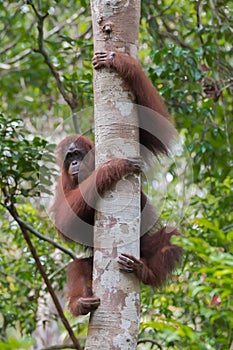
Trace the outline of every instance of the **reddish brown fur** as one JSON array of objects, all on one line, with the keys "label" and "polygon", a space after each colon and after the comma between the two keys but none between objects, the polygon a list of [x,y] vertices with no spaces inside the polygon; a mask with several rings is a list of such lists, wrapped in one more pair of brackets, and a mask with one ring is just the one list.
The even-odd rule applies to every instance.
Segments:
[{"label": "reddish brown fur", "polygon": [[[66,236],[65,232],[70,232],[69,226],[72,225],[72,221],[71,217],[73,211],[80,218],[91,225],[94,223],[94,210],[98,194],[99,196],[103,195],[105,191],[110,190],[113,184],[122,178],[122,176],[135,172],[139,172],[139,168],[137,164],[134,164],[126,159],[115,159],[108,162],[101,166],[96,170],[94,170],[94,153],[89,152],[92,161],[89,160],[89,165],[91,165],[89,169],[85,169],[85,178],[79,185],[74,186],[71,178],[62,166],[62,175],[58,182],[55,200],[52,210],[54,212],[55,224],[61,235]],[[58,145],[58,156],[62,155],[60,151],[61,147],[68,148],[71,142],[76,144],[82,144],[88,138],[78,135],[70,135]],[[64,233],[60,228],[64,227]],[[67,203],[62,200],[63,196]],[[76,137],[76,141],[74,142],[74,137]],[[72,213],[70,210],[71,207]]]},{"label": "reddish brown fur", "polygon": [[92,272],[93,258],[78,259],[69,264],[67,274],[68,285],[69,291],[69,307],[73,315],[77,316],[81,314],[85,314],[91,311],[93,311],[99,306],[100,302],[99,298],[93,296],[92,287]]},{"label": "reddish brown fur", "polygon": [[130,87],[130,88],[135,96],[137,104],[147,107],[157,112],[167,119],[170,119],[170,116],[167,110],[161,97],[154,87],[152,83],[148,79],[145,74],[140,65],[134,58],[126,54],[119,52],[115,52],[115,55],[112,60],[111,65]]},{"label": "reddish brown fur", "polygon": [[[140,144],[144,146],[149,150],[156,155],[159,153],[167,154],[170,147],[175,136],[174,129],[169,124],[170,116],[160,95],[143,71],[138,61],[137,61],[132,57],[125,53],[116,51],[112,52],[100,52],[95,54],[93,61],[94,68],[99,69],[103,67],[108,68],[113,68],[125,82],[129,86],[135,97],[135,103],[145,108],[139,107],[138,109],[140,132]],[[143,152],[144,148],[142,147],[141,152],[145,158],[145,152]]]},{"label": "reddish brown fur", "polygon": [[[140,162],[126,159],[114,159],[104,164],[95,170],[94,145],[88,138],[78,135],[70,135],[57,146],[58,161],[61,167],[61,176],[58,182],[56,196],[53,208],[56,227],[63,236],[78,241],[82,235],[90,234],[91,242],[93,237],[94,211],[98,195],[102,195],[124,176],[133,173],[138,173],[140,169]],[[171,236],[179,234],[176,230],[168,231],[164,228],[158,229],[153,229],[154,217],[153,207],[149,204],[146,195],[142,192],[141,197],[142,219],[142,236],[140,240],[140,260],[126,254],[119,257],[119,265],[121,270],[127,272],[134,272],[143,283],[158,287],[164,284],[179,260],[181,253],[181,248],[170,243]],[[160,113],[164,118],[170,118],[160,96],[146,77],[137,61],[127,55],[117,52],[113,53],[102,53],[94,57],[93,64],[95,69],[112,66],[130,87],[135,96],[138,103]],[[69,306],[73,315],[85,314],[99,306],[99,299],[92,295],[92,258],[86,259],[78,259],[71,263],[68,270]],[[82,177],[78,184],[74,182],[63,166],[63,162],[68,149],[72,143],[83,148],[88,156],[87,162],[82,170]],[[166,146],[162,147],[157,140],[140,129],[140,138],[144,145],[155,153],[167,151]],[[75,222],[74,217],[81,218],[80,222]],[[83,221],[89,224],[89,232]]]}]

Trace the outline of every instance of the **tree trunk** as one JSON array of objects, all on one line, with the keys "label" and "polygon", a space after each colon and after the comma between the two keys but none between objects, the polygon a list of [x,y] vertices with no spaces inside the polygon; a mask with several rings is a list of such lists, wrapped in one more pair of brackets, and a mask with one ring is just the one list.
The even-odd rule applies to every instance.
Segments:
[{"label": "tree trunk", "polygon": [[[134,274],[127,274],[120,271],[116,258],[122,253],[127,253],[139,258],[140,216],[140,177],[132,175],[118,182],[115,189],[105,195],[105,197],[99,200],[96,214],[94,248],[94,271],[93,282],[94,292],[101,300],[101,304],[91,317],[85,350],[95,349],[128,350],[136,349],[139,324],[140,290],[138,281]],[[139,157],[138,125],[136,109],[132,102],[132,94],[115,72],[103,69],[94,73],[95,119],[96,145],[96,166],[113,158]],[[118,49],[127,52],[133,56],[137,56],[138,33],[140,13],[140,0],[118,1],[103,1],[99,2],[92,0],[92,10],[95,51],[110,51]]]}]

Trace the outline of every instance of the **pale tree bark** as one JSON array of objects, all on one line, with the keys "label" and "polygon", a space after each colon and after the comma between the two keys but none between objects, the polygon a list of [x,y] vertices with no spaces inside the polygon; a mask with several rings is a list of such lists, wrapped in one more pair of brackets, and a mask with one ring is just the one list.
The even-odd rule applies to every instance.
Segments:
[{"label": "pale tree bark", "polygon": [[[118,182],[115,189],[106,194],[104,198],[99,200],[96,213],[94,249],[94,269],[93,286],[95,295],[101,298],[101,304],[91,317],[85,350],[95,349],[108,350],[129,350],[136,349],[139,324],[140,292],[139,283],[134,274],[120,272],[116,258],[122,253],[127,253],[139,258],[140,214],[140,177],[133,174]],[[105,69],[94,72],[95,122],[96,148],[96,166],[113,158],[120,158],[139,157],[138,125],[136,109],[132,102],[133,97],[128,88],[114,71]],[[100,1],[91,0],[95,51],[107,51],[120,50],[136,57],[137,53],[139,20],[140,16],[140,0],[115,1],[104,0]]]}]

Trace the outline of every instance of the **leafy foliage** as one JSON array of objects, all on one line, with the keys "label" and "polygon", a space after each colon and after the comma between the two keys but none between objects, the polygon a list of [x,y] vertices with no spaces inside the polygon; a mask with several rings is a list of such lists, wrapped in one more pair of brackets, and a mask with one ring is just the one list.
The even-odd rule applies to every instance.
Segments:
[{"label": "leafy foliage", "polygon": [[[21,118],[6,117],[0,113],[0,146],[1,172],[0,183],[1,193],[0,202],[3,207],[0,207],[1,215],[1,232],[0,236],[1,244],[1,268],[0,273],[3,278],[1,280],[1,287],[4,297],[1,302],[1,312],[4,318],[2,329],[3,338],[7,328],[18,323],[22,325],[25,332],[31,333],[35,326],[35,314],[37,307],[37,300],[42,282],[41,278],[37,271],[33,260],[22,238],[22,235],[17,225],[3,208],[7,208],[15,203],[19,203],[18,210],[21,217],[36,228],[45,229],[47,225],[40,225],[38,213],[33,207],[33,203],[40,194],[39,182],[40,164],[42,156],[44,160],[52,160],[54,147],[51,145],[47,145],[47,141],[39,137],[25,132],[24,124]],[[47,172],[45,179],[50,186],[52,182],[52,172],[44,165]],[[48,255],[49,249],[38,247],[38,253]],[[54,260],[48,256],[50,261],[49,265],[51,270],[54,270]],[[31,204],[26,198],[34,199]],[[42,184],[41,189],[45,186]]]},{"label": "leafy foliage", "polygon": [[[39,173],[41,170],[41,166],[40,162],[43,156],[44,161],[49,159],[52,161],[53,157],[53,153],[51,153],[54,149],[53,145],[48,146],[45,140],[37,136],[28,135],[29,138],[22,132],[24,125],[20,118],[6,117],[2,114],[0,114],[0,148],[1,170],[1,177],[0,182],[1,188],[7,188],[12,201],[16,200],[18,196],[29,197],[37,196],[40,194],[38,186],[39,184]],[[52,185],[51,177],[51,173],[47,167],[43,165],[45,167],[44,176],[44,182],[47,178],[47,184]]]},{"label": "leafy foliage", "polygon": [[[229,15],[232,11],[232,6],[222,6],[220,10],[218,1],[213,3],[202,1],[191,4],[181,0],[178,7],[175,2],[163,1],[155,11],[156,5],[150,5],[144,2],[142,19],[143,37],[157,41],[155,50],[148,44],[148,53],[152,63],[148,71],[152,80],[156,82],[161,92],[169,102],[170,110],[175,116],[177,126],[186,144],[192,164],[193,176],[192,184],[185,184],[186,201],[190,204],[182,210],[185,214],[182,218],[184,235],[180,243],[184,248],[185,256],[182,268],[166,291],[152,295],[146,288],[142,293],[143,305],[152,303],[153,307],[145,307],[141,336],[154,339],[164,348],[177,349],[228,349],[232,343],[232,299],[231,282],[233,270],[232,243],[232,146],[233,136],[230,124],[232,109],[230,102],[232,90],[230,46],[230,33],[232,26]],[[181,200],[176,205],[180,214],[179,206],[183,204]]]},{"label": "leafy foliage", "polygon": [[[137,347],[146,350],[160,346],[164,349],[190,349],[219,350],[229,349],[232,345],[232,285],[233,265],[232,154],[232,107],[231,102],[233,89],[232,72],[232,2],[217,0],[213,1],[199,0],[195,2],[163,0],[159,2],[143,0],[142,5],[139,57],[151,79],[165,99],[187,150],[169,168],[171,190],[166,196],[166,204],[162,213],[163,219],[169,221],[172,212],[179,213],[177,220],[181,225],[183,235],[178,239],[185,253],[182,265],[168,287],[160,292],[143,286],[141,297],[142,306],[140,340],[147,339]],[[17,347],[27,348],[29,343],[15,343],[16,330],[22,335],[29,334],[37,327],[36,318],[40,292],[46,290],[18,226],[7,211],[7,206],[14,202],[22,219],[42,233],[56,239],[50,222],[39,199],[41,191],[49,196],[54,174],[52,151],[55,147],[37,135],[50,135],[51,142],[55,143],[72,129],[66,119],[75,112],[65,101],[59,89],[57,80],[39,49],[38,31],[37,26],[38,18],[31,4],[43,15],[48,14],[43,23],[45,51],[60,79],[65,92],[71,99],[75,96],[77,101],[76,110],[90,107],[93,101],[91,59],[93,53],[89,4],[83,0],[76,0],[60,2],[49,0],[44,2],[0,1],[1,35],[0,63],[1,85],[0,119],[1,197],[0,218],[1,303],[1,335],[6,349]],[[64,286],[64,267],[70,258],[64,254],[57,259],[52,245],[32,236],[33,243],[57,291]],[[82,130],[88,130],[92,127],[93,117],[89,111],[79,115],[78,123]],[[79,334],[85,335],[86,325],[83,319],[75,322]],[[192,179],[186,177],[182,167],[187,157]],[[15,332],[13,338],[6,340],[13,328]],[[158,189],[154,187],[148,191],[155,195]]]}]

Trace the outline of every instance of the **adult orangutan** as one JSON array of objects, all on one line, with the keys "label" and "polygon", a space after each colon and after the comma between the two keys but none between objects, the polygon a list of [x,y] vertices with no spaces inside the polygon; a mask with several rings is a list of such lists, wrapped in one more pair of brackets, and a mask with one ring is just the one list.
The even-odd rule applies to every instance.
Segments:
[{"label": "adult orangutan", "polygon": [[[77,135],[72,135],[65,138],[57,147],[58,162],[61,168],[61,175],[58,182],[55,201],[52,209],[54,214],[55,225],[60,234],[69,239],[91,245],[93,237],[94,213],[98,197],[103,195],[106,191],[112,189],[115,184],[125,176],[134,173],[140,173],[142,161],[138,159],[113,159],[101,165],[95,170],[95,162],[94,143],[85,136]],[[172,135],[170,126],[168,122],[163,123],[164,118],[169,119],[169,115],[159,94],[145,75],[137,61],[126,54],[118,52],[102,52],[94,54],[93,63],[95,70],[104,67],[115,69],[132,91],[138,104],[148,108],[148,114],[139,112],[140,144],[156,156],[160,153],[167,153]],[[156,228],[152,224],[144,234],[146,222],[150,217],[153,224],[154,211],[145,194],[141,191],[141,199],[142,221],[141,226],[142,234],[140,240],[140,260],[131,255],[123,254],[119,256],[118,261],[121,270],[127,272],[134,272],[143,283],[158,287],[164,284],[179,260],[182,249],[170,242],[171,236],[179,234],[175,228],[169,230],[164,227]],[[73,260],[68,269],[69,306],[73,315],[85,314],[96,309],[100,303],[99,298],[93,295],[92,286],[92,271],[93,257]],[[158,125],[164,127],[162,139],[154,132]],[[150,113],[151,109],[158,113]],[[148,117],[148,121],[143,120]]]}]

